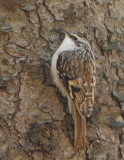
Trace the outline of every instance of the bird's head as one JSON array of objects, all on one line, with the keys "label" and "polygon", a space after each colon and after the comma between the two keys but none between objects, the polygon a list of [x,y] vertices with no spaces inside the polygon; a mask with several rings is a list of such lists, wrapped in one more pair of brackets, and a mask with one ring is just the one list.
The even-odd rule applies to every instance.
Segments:
[{"label": "bird's head", "polygon": [[67,50],[74,50],[78,49],[87,48],[91,49],[89,42],[85,39],[82,33],[76,32],[69,32],[59,28],[60,29],[54,29],[54,31],[60,33],[61,35],[65,34],[65,37],[62,43],[59,48],[60,53],[61,52]]},{"label": "bird's head", "polygon": [[82,46],[82,48],[86,47],[90,48],[90,46],[89,42],[85,39],[83,34],[79,32],[70,32],[64,31],[66,37],[70,38],[70,39],[76,44],[77,48],[81,48]]}]

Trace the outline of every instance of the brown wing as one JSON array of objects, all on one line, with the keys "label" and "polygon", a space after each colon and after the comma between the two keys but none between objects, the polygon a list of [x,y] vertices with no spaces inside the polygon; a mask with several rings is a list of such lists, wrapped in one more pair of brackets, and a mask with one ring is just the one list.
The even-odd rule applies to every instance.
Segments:
[{"label": "brown wing", "polygon": [[82,50],[70,51],[66,51],[59,55],[57,63],[57,69],[59,73],[59,75],[67,91],[71,98],[72,99],[74,100],[77,105],[76,106],[79,113],[82,116],[86,115],[88,117],[90,116],[93,106],[94,100],[94,96],[95,78],[95,62],[93,54],[89,49],[80,49]]}]

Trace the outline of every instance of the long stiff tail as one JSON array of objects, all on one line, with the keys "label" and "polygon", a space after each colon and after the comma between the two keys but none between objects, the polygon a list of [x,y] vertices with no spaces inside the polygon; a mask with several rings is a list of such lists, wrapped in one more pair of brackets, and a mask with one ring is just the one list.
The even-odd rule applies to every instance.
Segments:
[{"label": "long stiff tail", "polygon": [[78,111],[76,106],[75,105],[74,103],[73,108],[73,112],[72,112],[74,123],[74,146],[77,150],[78,149],[82,147],[85,147],[86,139],[86,119],[85,117],[80,115]]}]

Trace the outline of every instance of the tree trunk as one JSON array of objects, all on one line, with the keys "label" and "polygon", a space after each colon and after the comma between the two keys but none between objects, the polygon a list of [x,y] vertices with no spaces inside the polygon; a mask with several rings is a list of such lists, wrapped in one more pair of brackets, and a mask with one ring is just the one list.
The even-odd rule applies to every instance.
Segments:
[{"label": "tree trunk", "polygon": [[[124,0],[76,0],[74,1],[68,0],[0,0],[0,160],[124,160],[124,46]],[[50,65],[51,57],[62,42],[63,38],[59,33],[54,31],[60,28],[74,32],[82,32],[91,44],[95,53],[97,69],[97,85],[96,89],[94,110],[90,118],[87,119],[87,138],[86,149],[75,150],[73,146],[74,140],[73,121],[68,109],[67,101],[59,92],[53,84],[50,72]]]}]

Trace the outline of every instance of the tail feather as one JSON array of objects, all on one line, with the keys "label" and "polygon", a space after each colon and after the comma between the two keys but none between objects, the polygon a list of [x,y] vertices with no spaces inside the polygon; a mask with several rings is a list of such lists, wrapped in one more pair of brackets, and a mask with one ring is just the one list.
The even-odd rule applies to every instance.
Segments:
[{"label": "tail feather", "polygon": [[74,138],[75,136],[74,140],[75,138],[74,143],[75,148],[80,149],[78,148],[85,147],[86,137],[86,119],[85,117],[80,115],[76,107],[74,105],[73,108],[73,114],[72,112],[74,123]]}]

